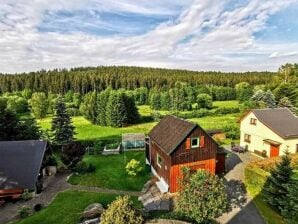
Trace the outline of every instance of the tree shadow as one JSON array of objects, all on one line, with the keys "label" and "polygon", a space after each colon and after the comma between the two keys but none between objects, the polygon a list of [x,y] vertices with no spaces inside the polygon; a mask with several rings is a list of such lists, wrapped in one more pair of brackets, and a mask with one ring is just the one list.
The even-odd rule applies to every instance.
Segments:
[{"label": "tree shadow", "polygon": [[242,163],[242,161],[239,156],[235,153],[228,150],[224,150],[228,153],[226,159],[226,172],[228,172],[234,169],[234,168],[237,164]]},{"label": "tree shadow", "polygon": [[224,178],[224,183],[226,187],[226,190],[228,198],[228,212],[237,207],[239,208],[243,208],[245,205],[247,201],[247,192],[245,186],[242,181],[231,179],[233,180],[228,180]]}]

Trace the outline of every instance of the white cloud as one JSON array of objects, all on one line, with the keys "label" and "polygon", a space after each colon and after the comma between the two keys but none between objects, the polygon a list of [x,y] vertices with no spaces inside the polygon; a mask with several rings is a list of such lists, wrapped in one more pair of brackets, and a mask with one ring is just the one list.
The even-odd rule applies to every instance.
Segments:
[{"label": "white cloud", "polygon": [[[254,39],[254,33],[263,29],[267,20],[271,15],[297,1],[285,0],[281,1],[273,0],[269,1],[251,0],[246,5],[225,11],[228,0],[220,1],[213,0],[207,1],[198,0],[190,1],[152,1],[142,0],[137,2],[133,0],[103,0],[99,1],[91,0],[87,1],[81,0],[66,1],[58,0],[31,0],[26,1],[16,0],[6,0],[0,6],[0,72],[15,72],[67,67],[107,65],[131,65],[209,70],[239,71],[252,70],[276,70],[279,65],[286,62],[294,62],[298,60],[298,43],[264,43]],[[161,14],[168,15],[176,14],[178,9],[182,10],[179,17],[173,21],[162,23],[153,30],[141,35],[127,37],[107,36],[95,36],[78,32],[69,34],[49,32],[40,32],[37,28],[42,22],[45,11],[69,10],[79,10],[104,10],[145,14],[153,16]]]}]

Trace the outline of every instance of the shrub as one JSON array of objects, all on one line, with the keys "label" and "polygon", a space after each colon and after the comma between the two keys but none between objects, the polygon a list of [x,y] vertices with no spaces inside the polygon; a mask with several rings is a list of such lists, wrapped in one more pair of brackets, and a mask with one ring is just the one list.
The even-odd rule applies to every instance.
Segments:
[{"label": "shrub", "polygon": [[81,114],[80,110],[76,108],[67,108],[67,113],[71,116],[80,116]]},{"label": "shrub", "polygon": [[103,213],[101,217],[101,224],[112,224],[110,223],[117,224],[121,224],[125,223],[134,224],[139,224],[143,223],[143,219],[142,217],[133,206],[133,204],[129,196],[122,196],[124,197],[119,196],[115,201],[113,201]]},{"label": "shrub", "polygon": [[197,97],[197,102],[198,108],[204,108],[211,109],[212,107],[212,97],[210,95],[206,94],[199,94]]},{"label": "shrub", "polygon": [[210,221],[216,217],[220,216],[225,211],[227,207],[228,202],[227,196],[223,182],[215,175],[211,174],[207,171],[203,170],[198,170],[195,174],[190,175],[190,169],[183,169],[183,179],[181,183],[181,189],[178,196],[175,211],[180,215],[189,219],[194,220],[198,223],[210,223]]},{"label": "shrub", "polygon": [[140,172],[142,171],[142,166],[141,168],[140,162],[134,159],[132,159],[127,163],[126,167],[126,171],[129,175],[134,176],[135,176]]},{"label": "shrub", "polygon": [[79,161],[81,162],[77,163],[73,170],[75,172],[82,174],[87,173],[91,173],[95,171],[96,169],[96,168],[93,164],[84,162],[85,161]]},{"label": "shrub", "polygon": [[84,156],[85,151],[81,144],[76,142],[72,142],[72,143],[65,145],[62,146],[62,152],[61,159],[63,163],[67,166],[71,168],[75,167],[75,166],[78,162],[82,160],[83,154]]},{"label": "shrub", "polygon": [[22,206],[18,211],[19,216],[22,218],[28,217],[30,214],[30,207],[26,206]]},{"label": "shrub", "polygon": [[27,201],[31,199],[33,197],[31,191],[30,193],[28,189],[25,189],[21,196],[23,200]]},{"label": "shrub", "polygon": [[223,129],[226,134],[226,137],[232,139],[239,139],[240,137],[240,129],[238,125],[226,125]]},{"label": "shrub", "polygon": [[267,179],[270,175],[271,174],[254,165],[250,164],[246,166],[244,171],[245,179],[245,184],[248,189],[255,195],[259,194],[262,190],[265,183],[266,183]]},{"label": "shrub", "polygon": [[42,204],[36,204],[34,207],[34,211],[38,212],[39,211],[42,209]]},{"label": "shrub", "polygon": [[237,107],[233,108],[229,108],[223,107],[221,108],[217,108],[214,113],[214,114],[218,115],[222,115],[236,113],[240,113],[240,109]]}]

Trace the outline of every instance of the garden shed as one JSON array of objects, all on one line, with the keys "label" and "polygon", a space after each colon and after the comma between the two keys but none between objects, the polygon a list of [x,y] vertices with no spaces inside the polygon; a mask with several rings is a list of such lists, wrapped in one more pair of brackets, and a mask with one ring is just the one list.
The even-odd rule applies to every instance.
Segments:
[{"label": "garden shed", "polygon": [[42,172],[41,172],[47,146],[47,141],[29,140],[24,141],[4,141],[0,142],[0,156],[1,160],[0,165],[0,200],[7,197],[12,198],[19,198],[24,189],[33,190],[37,190],[37,185],[40,180],[42,176]]},{"label": "garden shed", "polygon": [[152,173],[160,180],[156,184],[162,192],[176,192],[179,188],[179,181],[182,176],[181,168],[188,167],[193,172],[199,169],[204,169],[209,171],[211,173],[215,175],[216,171],[223,172],[225,168],[225,152],[218,154],[219,150],[219,146],[211,136],[197,124],[181,119],[177,117],[168,115],[163,118],[149,133],[146,146],[146,160],[147,164],[150,164]]},{"label": "garden shed", "polygon": [[143,133],[127,133],[122,135],[122,148],[124,151],[127,150],[140,149],[144,149],[145,147],[145,134]]}]

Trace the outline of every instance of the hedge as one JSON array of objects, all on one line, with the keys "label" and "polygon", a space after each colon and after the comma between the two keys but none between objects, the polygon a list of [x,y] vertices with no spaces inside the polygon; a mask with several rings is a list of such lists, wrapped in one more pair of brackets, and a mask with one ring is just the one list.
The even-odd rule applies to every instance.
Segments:
[{"label": "hedge", "polygon": [[245,179],[245,184],[251,194],[253,194],[253,196],[258,194],[261,193],[262,190],[265,183],[266,183],[267,179],[270,175],[270,173],[256,166],[246,166],[244,171]]}]

